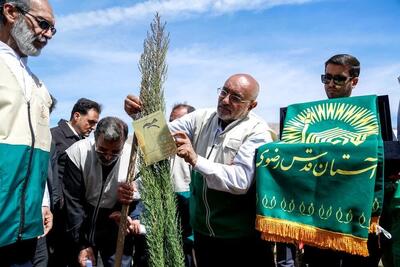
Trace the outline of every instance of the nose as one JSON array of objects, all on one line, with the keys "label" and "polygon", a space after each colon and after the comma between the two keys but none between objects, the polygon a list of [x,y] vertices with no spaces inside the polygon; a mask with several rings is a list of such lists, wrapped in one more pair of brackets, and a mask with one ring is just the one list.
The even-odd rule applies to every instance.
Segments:
[{"label": "nose", "polygon": [[46,30],[45,29],[43,33],[42,33],[44,37],[48,40],[52,39],[53,35],[53,34],[50,28]]},{"label": "nose", "polygon": [[223,103],[229,104],[230,102],[230,97],[229,99],[230,95],[228,93],[226,96],[222,97],[220,97],[220,101]]},{"label": "nose", "polygon": [[328,85],[331,87],[336,85],[334,84],[333,79],[330,79]]},{"label": "nose", "polygon": [[108,154],[104,154],[104,158],[109,161],[110,160],[114,157],[113,156]]}]

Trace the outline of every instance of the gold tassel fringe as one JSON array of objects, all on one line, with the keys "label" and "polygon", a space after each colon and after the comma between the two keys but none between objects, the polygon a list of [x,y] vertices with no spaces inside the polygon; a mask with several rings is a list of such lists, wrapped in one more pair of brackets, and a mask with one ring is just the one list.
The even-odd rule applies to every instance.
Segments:
[{"label": "gold tassel fringe", "polygon": [[275,218],[265,217],[257,215],[256,222],[256,229],[261,232],[262,239],[275,242],[292,243],[295,241],[302,242],[307,245],[318,247],[324,249],[331,249],[362,256],[368,256],[367,239],[345,234],[322,229],[308,225]]},{"label": "gold tassel fringe", "polygon": [[373,217],[372,216],[370,225],[369,229],[369,233],[375,233],[375,234],[377,233],[377,229],[379,224],[379,221],[380,217],[376,216],[378,217]]}]

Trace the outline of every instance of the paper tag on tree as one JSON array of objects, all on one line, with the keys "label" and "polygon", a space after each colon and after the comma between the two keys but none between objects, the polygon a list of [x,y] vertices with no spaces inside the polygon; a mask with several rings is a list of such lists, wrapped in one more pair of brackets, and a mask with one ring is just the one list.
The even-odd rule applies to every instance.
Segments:
[{"label": "paper tag on tree", "polygon": [[164,115],[161,111],[157,111],[133,122],[134,131],[140,147],[144,155],[144,159],[147,166],[167,158],[172,155],[176,154],[176,145],[167,125]]}]

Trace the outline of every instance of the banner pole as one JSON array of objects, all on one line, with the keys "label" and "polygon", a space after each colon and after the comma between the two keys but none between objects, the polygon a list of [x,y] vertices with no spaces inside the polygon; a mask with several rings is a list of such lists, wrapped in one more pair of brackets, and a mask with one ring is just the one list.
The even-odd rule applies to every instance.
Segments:
[{"label": "banner pole", "polygon": [[[125,238],[127,225],[127,218],[129,210],[129,205],[123,204],[122,206],[119,227],[115,257],[115,262],[114,267],[121,267],[122,262],[122,258],[124,247]],[[133,134],[133,137],[130,158],[126,182],[128,183],[132,183],[134,179],[135,175],[136,163],[138,151],[138,144],[137,139],[135,134]]]}]

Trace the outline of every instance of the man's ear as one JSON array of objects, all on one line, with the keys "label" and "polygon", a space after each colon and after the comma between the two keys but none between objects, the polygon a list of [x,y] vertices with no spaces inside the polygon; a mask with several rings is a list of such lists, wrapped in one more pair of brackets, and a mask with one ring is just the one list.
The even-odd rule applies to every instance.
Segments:
[{"label": "man's ear", "polygon": [[9,24],[14,24],[18,17],[20,15],[18,10],[12,4],[6,3],[5,3],[2,8],[1,11],[3,13],[4,17],[4,22],[6,26],[7,22]]},{"label": "man's ear", "polygon": [[252,101],[249,105],[248,111],[250,111],[256,107],[258,103],[257,102],[255,99],[254,101]]},{"label": "man's ear", "polygon": [[352,88],[353,86],[354,88],[357,84],[359,79],[357,78],[359,77],[354,77],[351,81]]},{"label": "man's ear", "polygon": [[75,112],[73,115],[73,119],[76,123],[78,121],[81,116],[82,115],[78,112]]}]

